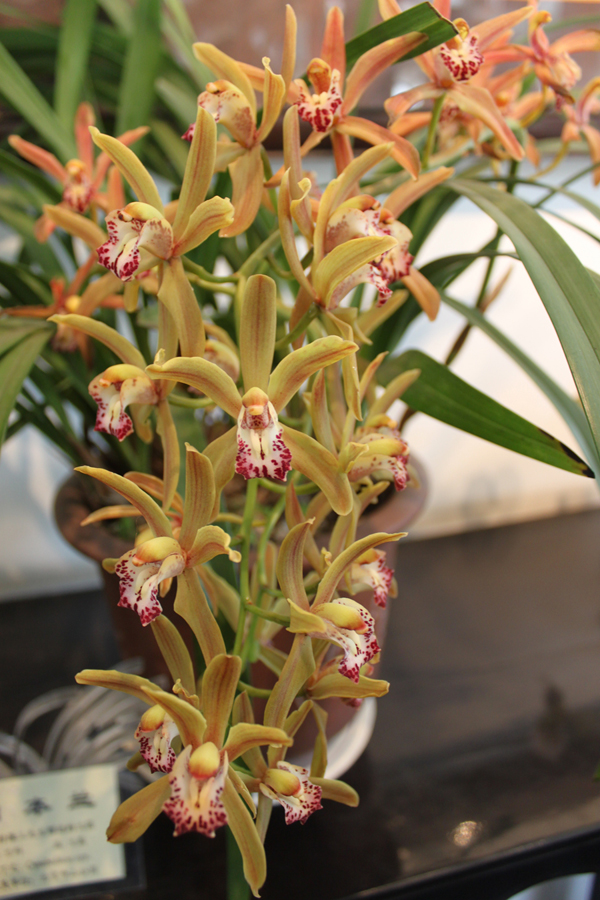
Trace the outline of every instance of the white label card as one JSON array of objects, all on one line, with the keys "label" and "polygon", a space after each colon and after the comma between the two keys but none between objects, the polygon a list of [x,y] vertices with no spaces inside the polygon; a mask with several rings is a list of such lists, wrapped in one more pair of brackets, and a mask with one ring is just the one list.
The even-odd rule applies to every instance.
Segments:
[{"label": "white label card", "polygon": [[117,768],[110,764],[57,771],[19,777],[0,779],[0,897],[11,897],[70,886],[126,878],[124,846],[107,843],[105,831],[120,800]]}]

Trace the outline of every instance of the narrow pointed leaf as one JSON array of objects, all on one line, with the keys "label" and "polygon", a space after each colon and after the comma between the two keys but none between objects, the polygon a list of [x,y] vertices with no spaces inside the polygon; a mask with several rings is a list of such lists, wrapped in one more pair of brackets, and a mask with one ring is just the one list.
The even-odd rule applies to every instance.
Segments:
[{"label": "narrow pointed leaf", "polygon": [[179,632],[166,616],[161,615],[152,621],[151,628],[170,673],[174,683],[179,679],[184,688],[190,695],[195,693],[196,688],[193,665],[189,652]]},{"label": "narrow pointed leaf", "polygon": [[407,59],[421,54],[455,37],[457,32],[454,26],[437,12],[430,3],[420,3],[408,10],[375,26],[362,34],[347,42],[346,47],[347,64],[349,68],[353,66],[361,55],[385,41],[412,32],[419,32],[424,33],[428,36],[427,42],[420,45],[406,55]]},{"label": "narrow pointed leaf", "polygon": [[573,473],[593,477],[590,467],[569,448],[546,432],[496,402],[460,379],[444,366],[419,351],[408,351],[390,363],[390,370],[396,372],[416,368],[421,369],[421,376],[404,392],[404,400],[413,408],[457,428],[514,451]]},{"label": "narrow pointed leaf", "polygon": [[573,251],[545,220],[526,203],[513,195],[467,179],[455,179],[446,183],[456,192],[466,196],[493,218],[512,241],[549,314],[562,345],[574,378],[585,413],[590,425],[596,447],[600,448],[600,339],[600,290]]},{"label": "narrow pointed leaf", "polygon": [[135,484],[123,477],[104,469],[87,466],[82,466],[75,469],[83,474],[90,475],[118,492],[134,506],[146,520],[156,537],[172,537],[171,525],[168,518],[155,501],[144,491]]},{"label": "narrow pointed leaf", "polygon": [[116,128],[117,134],[147,123],[151,112],[154,98],[155,84],[163,56],[161,34],[161,0],[137,0],[133,14],[133,30],[128,44],[119,91]]},{"label": "narrow pointed leaf", "polygon": [[62,12],[58,47],[54,99],[55,109],[67,132],[72,129],[75,114],[85,79],[97,6],[96,0],[68,0]]},{"label": "narrow pointed leaf", "polygon": [[25,379],[43,348],[51,336],[52,330],[48,329],[39,329],[31,333],[5,353],[0,360],[0,383],[3,387],[0,393],[0,444],[3,440],[10,416]]}]

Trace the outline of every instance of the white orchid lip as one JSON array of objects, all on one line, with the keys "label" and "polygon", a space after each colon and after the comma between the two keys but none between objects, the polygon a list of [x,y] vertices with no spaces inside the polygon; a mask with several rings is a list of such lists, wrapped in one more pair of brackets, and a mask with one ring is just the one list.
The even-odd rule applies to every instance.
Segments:
[{"label": "white orchid lip", "polygon": [[[227,824],[227,814],[221,798],[224,789],[228,765],[227,752],[220,754],[214,744],[203,744],[192,753],[192,745],[187,746],[178,757],[169,776],[171,795],[163,806],[163,810],[175,824],[175,837],[187,832],[196,831],[208,837],[215,837],[216,828]],[[217,767],[209,766],[205,775],[206,763],[216,755]]]},{"label": "white orchid lip", "polygon": [[247,392],[242,399],[242,404],[238,418],[237,438],[238,448],[236,458],[236,472],[246,479],[260,477],[270,478],[280,481],[286,481],[287,472],[291,469],[291,453],[283,439],[283,431],[279,423],[277,413],[265,392],[255,388]]},{"label": "white orchid lip", "polygon": [[178,735],[178,729],[171,717],[159,706],[153,706],[143,715],[134,736],[140,745],[140,753],[148,764],[152,773],[157,772],[170,773],[176,760],[176,754],[172,747],[172,743]]},{"label": "white orchid lip", "polygon": [[325,133],[330,130],[334,123],[337,112],[342,105],[343,101],[340,84],[340,72],[336,69],[321,73],[327,77],[317,78],[315,73],[309,65],[309,77],[319,93],[311,95],[308,90],[304,81],[298,79],[295,83],[298,89],[300,96],[297,106],[300,117],[311,125],[314,131],[321,133]]},{"label": "white orchid lip", "polygon": [[173,249],[173,233],[169,222],[152,206],[142,203],[132,203],[122,209],[116,210],[106,216],[105,224],[108,232],[108,240],[97,249],[99,263],[111,270],[123,281],[131,281],[139,273],[152,268],[159,259],[167,260],[171,257]]},{"label": "white orchid lip", "polygon": [[148,625],[163,612],[158,597],[159,587],[162,582],[181,574],[186,566],[186,560],[177,541],[170,538],[155,538],[124,554],[114,568],[119,580],[120,601],[117,605],[137,612],[143,625]]},{"label": "white orchid lip", "polygon": [[88,388],[90,394],[98,406],[95,427],[96,431],[110,434],[122,441],[133,432],[133,422],[125,410],[131,404],[156,404],[158,400],[155,383],[141,370],[134,366],[120,364],[109,368],[92,380]]},{"label": "white orchid lip", "polygon": [[385,565],[386,559],[386,552],[375,549],[371,549],[361,556],[352,566],[351,575],[352,586],[354,591],[367,587],[373,589],[373,598],[376,605],[385,609],[393,577],[393,570]]},{"label": "white orchid lip", "polygon": [[312,813],[322,808],[321,800],[322,792],[321,786],[311,783],[308,769],[283,761],[278,761],[276,769],[268,769],[259,786],[261,793],[273,800],[278,800],[284,809],[286,825],[298,821],[303,825]]}]

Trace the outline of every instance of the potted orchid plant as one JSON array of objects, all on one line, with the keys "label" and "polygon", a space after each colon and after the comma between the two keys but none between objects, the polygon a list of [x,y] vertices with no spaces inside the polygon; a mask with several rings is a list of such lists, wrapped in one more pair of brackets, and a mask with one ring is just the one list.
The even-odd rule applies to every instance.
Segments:
[{"label": "potted orchid plant", "polygon": [[[13,181],[0,197],[7,223],[22,235],[21,258],[0,266],[4,313],[0,321],[0,367],[6,384],[0,423],[9,438],[26,424],[37,424],[77,465],[77,470],[119,496],[91,512],[87,522],[130,522],[131,549],[102,565],[119,578],[120,605],[152,631],[171,677],[172,690],[123,672],[83,670],[76,681],[132,694],[148,706],[135,733],[140,747],[127,765],[134,770],[146,765],[155,778],[118,808],[108,828],[109,841],[135,841],[163,810],[172,820],[176,835],[195,830],[209,837],[227,824],[240,850],[246,882],[256,897],[266,877],[264,840],[274,802],[283,805],[287,823],[304,822],[327,798],[353,806],[359,801],[352,787],[327,777],[326,699],[334,697],[354,706],[389,689],[373,672],[378,659],[377,614],[395,588],[389,553],[402,531],[359,534],[361,518],[389,490],[401,491],[416,478],[393,406],[400,397],[413,409],[578,475],[593,476],[599,461],[600,284],[537,212],[514,194],[521,158],[538,159],[527,127],[555,106],[566,118],[559,155],[582,134],[598,166],[598,136],[589,117],[597,107],[598,78],[575,97],[578,69],[569,52],[600,48],[600,32],[584,30],[550,43],[544,29],[550,18],[533,3],[473,27],[451,17],[449,0],[401,11],[395,0],[379,0],[381,23],[346,43],[342,12],[334,7],[328,14],[321,52],[295,81],[296,16],[286,7],[281,70],[238,61],[207,43],[185,44],[189,30],[180,4],[166,3],[167,38],[185,51],[186,77],[211,72],[171,161],[172,123],[157,121],[162,151],[149,152],[147,123],[117,119],[117,138],[96,128],[93,108],[76,97],[60,74],[59,111],[71,111],[75,140],[6,49],[0,55],[6,99],[20,112],[45,112],[32,122],[55,153],[14,134],[0,164]],[[450,304],[512,354],[555,403],[572,429],[587,459],[465,383],[442,364],[415,350],[388,356],[415,315],[436,316],[441,302]],[[485,320],[489,282],[502,233],[509,235],[560,335],[582,402],[580,406]],[[414,259],[425,238],[459,195],[469,197],[498,223],[497,237],[481,249],[417,267]],[[367,86],[389,66],[415,57],[429,80],[386,101],[387,128],[355,113]],[[490,262],[476,306],[466,307],[446,292],[457,275],[482,256]],[[317,736],[308,768],[286,758],[306,717],[314,718]],[[328,139],[337,175],[325,186],[305,171],[312,151]],[[284,163],[274,171],[264,143],[282,117]],[[273,687],[253,685],[252,664],[259,662],[273,674]],[[161,601],[174,584],[179,628],[164,613]],[[182,109],[162,83],[167,117]],[[514,43],[513,30],[528,27],[528,44]],[[68,4],[67,31],[84,7]],[[241,489],[242,505],[231,508],[231,485]],[[326,520],[330,527],[325,547],[318,534]],[[28,215],[37,205],[41,214],[33,226]],[[181,183],[166,182],[175,166]],[[140,1],[134,11],[157,7]]]}]

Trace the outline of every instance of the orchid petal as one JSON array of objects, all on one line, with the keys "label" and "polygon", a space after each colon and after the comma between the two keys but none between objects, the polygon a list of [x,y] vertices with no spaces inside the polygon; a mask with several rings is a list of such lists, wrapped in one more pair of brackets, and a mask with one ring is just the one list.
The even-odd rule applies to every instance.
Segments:
[{"label": "orchid petal", "polygon": [[[293,482],[290,482],[286,490],[285,513],[286,523],[291,530],[294,526],[303,524],[305,520],[304,514],[297,497]],[[306,542],[304,548],[304,555],[316,572],[321,570],[323,563],[323,558],[309,528],[306,537]]]},{"label": "orchid petal", "polygon": [[284,168],[289,170],[289,188],[290,197],[288,201],[291,212],[304,236],[310,241],[314,230],[312,219],[311,205],[308,196],[311,186],[310,181],[305,180],[305,187],[301,189],[299,185],[303,178],[302,163],[300,151],[300,132],[298,112],[296,105],[289,107],[284,117],[283,128]]},{"label": "orchid petal", "polygon": [[269,64],[270,61],[265,57],[262,62],[265,67],[265,77],[263,91],[263,109],[261,123],[256,134],[256,141],[261,144],[272,130],[278,118],[287,93],[286,85],[282,75],[275,75],[272,71]]},{"label": "orchid petal", "polygon": [[282,246],[292,273],[302,288],[312,297],[314,293],[312,286],[304,272],[297,249],[295,240],[291,207],[292,200],[291,195],[290,172],[286,171],[283,175],[278,197],[278,215]]},{"label": "orchid petal", "polygon": [[346,279],[363,266],[371,262],[397,245],[396,239],[388,236],[379,237],[370,236],[347,241],[335,247],[319,264],[313,275],[314,288],[321,304],[327,309],[335,290]]},{"label": "orchid petal", "polygon": [[313,384],[311,395],[310,410],[314,433],[318,441],[328,450],[334,455],[338,452],[332,435],[330,415],[327,403],[326,383],[324,371],[318,373]]},{"label": "orchid petal", "polygon": [[268,394],[277,412],[281,411],[298,391],[303,383],[314,373],[356,352],[359,348],[354,342],[335,336],[331,336],[318,339],[284,357],[272,373],[269,380]]},{"label": "orchid petal", "polygon": [[398,0],[378,0],[378,6],[381,17],[386,20],[401,13],[401,9],[397,1]]},{"label": "orchid petal", "polygon": [[46,151],[16,135],[10,135],[8,138],[9,145],[23,158],[56,179],[60,184],[64,184],[67,180],[68,176],[65,168],[59,161],[55,155]]},{"label": "orchid petal", "polygon": [[216,656],[225,652],[225,645],[219,628],[211,611],[203,591],[196,572],[192,569],[188,569],[178,578],[176,599],[174,606],[175,612],[183,618],[190,627],[199,644],[206,663]]},{"label": "orchid petal", "polygon": [[136,517],[140,514],[132,505],[109,505],[93,512],[80,522],[81,527],[82,526],[108,520],[121,518]]},{"label": "orchid petal", "polygon": [[200,711],[193,707],[190,703],[162,690],[153,684],[145,689],[148,697],[156,704],[160,705],[171,717],[177,726],[184,748],[191,744],[194,749],[202,743],[207,726],[205,718]]},{"label": "orchid petal", "polygon": [[252,387],[265,391],[269,382],[274,350],[277,322],[276,285],[272,278],[264,275],[254,275],[249,278],[245,287],[241,310],[239,332],[240,359],[244,388],[248,392]]},{"label": "orchid petal", "polygon": [[235,213],[233,224],[223,229],[220,233],[220,237],[232,237],[242,233],[253,223],[261,203],[264,184],[264,171],[260,145],[256,145],[229,165],[229,171],[232,182],[232,201]]},{"label": "orchid petal", "polygon": [[197,299],[187,278],[180,258],[173,258],[163,268],[162,280],[158,293],[158,298],[165,306],[174,319],[182,355],[186,357],[202,356],[205,348],[205,335],[201,311]]},{"label": "orchid petal", "polygon": [[600,50],[600,30],[596,29],[590,29],[571,32],[560,37],[551,45],[552,53],[556,55],[567,53],[589,51],[596,51]]},{"label": "orchid petal", "polygon": [[190,357],[183,356],[168,360],[162,365],[155,364],[147,367],[146,371],[151,377],[188,384],[210,397],[219,406],[231,416],[237,418],[241,405],[241,398],[233,380],[215,364],[207,361],[198,356]]},{"label": "orchid petal", "polygon": [[324,778],[320,778],[316,776],[311,776],[312,783],[321,788],[321,798],[335,801],[351,807],[356,807],[359,803],[359,795],[352,787],[341,781]]},{"label": "orchid petal", "polygon": [[328,12],[320,55],[322,59],[330,65],[331,69],[335,69],[339,70],[341,83],[343,84],[345,76],[346,64],[346,59],[344,29],[344,17],[342,12],[339,8],[334,6]]},{"label": "orchid petal", "polygon": [[266,879],[266,861],[264,849],[251,817],[245,805],[239,796],[229,778],[224,786],[223,801],[227,814],[228,823],[242,856],[244,876],[254,896],[259,898],[259,890]]},{"label": "orchid petal", "polygon": [[393,145],[390,151],[390,155],[395,161],[406,169],[415,179],[418,175],[420,170],[420,160],[418,152],[412,143],[404,138],[381,126],[362,118],[353,116],[345,116],[337,129],[343,133],[373,145],[386,144],[392,139]]},{"label": "orchid petal", "polygon": [[[600,163],[600,131],[588,125],[584,125],[581,130],[589,146],[591,161],[596,164]],[[593,177],[594,186],[600,184],[600,168],[597,167],[594,172]]]},{"label": "orchid petal", "polygon": [[240,602],[239,594],[225,579],[215,573],[207,564],[196,570],[199,576],[205,591],[216,615],[217,611],[221,611],[230,625],[235,629],[238,623]]},{"label": "orchid petal", "polygon": [[482,52],[500,37],[508,37],[515,26],[529,17],[533,11],[533,6],[526,6],[521,8],[485,21],[473,27],[471,31],[477,38]]},{"label": "orchid petal", "polygon": [[220,78],[229,81],[243,93],[251,107],[254,117],[256,113],[256,98],[249,79],[237,62],[212,44],[199,42],[193,45],[193,52],[197,58]]},{"label": "orchid petal", "polygon": [[419,270],[411,266],[408,274],[402,278],[403,284],[408,288],[431,321],[435,319],[439,311],[441,299],[438,291]]},{"label": "orchid petal", "polygon": [[165,775],[131,796],[120,805],[112,817],[106,833],[108,841],[112,843],[128,843],[136,841],[159,815],[165,802],[170,794],[169,776]]},{"label": "orchid petal", "polygon": [[264,722],[266,726],[282,728],[289,714],[290,708],[299,691],[314,671],[315,663],[312,648],[311,640],[303,635],[296,635],[292,647],[275,686],[267,702],[264,715]]},{"label": "orchid petal", "polygon": [[339,515],[346,515],[352,510],[352,491],[347,476],[339,471],[336,458],[312,438],[283,424],[284,441],[292,453],[293,466],[305,475],[323,491],[335,512]]},{"label": "orchid petal", "polygon": [[357,326],[365,335],[369,336],[398,309],[405,303],[409,295],[408,291],[404,290],[398,290],[393,292],[392,296],[381,306],[375,305],[365,312],[359,315],[356,322]]},{"label": "orchid petal", "polygon": [[148,204],[163,213],[163,205],[157,188],[150,174],[133,152],[117,139],[102,133],[96,128],[91,125],[90,132],[95,144],[109,156],[113,163],[117,167],[140,201]]},{"label": "orchid petal", "polygon": [[188,555],[188,563],[191,567],[199,565],[209,561],[218,555],[225,554],[234,562],[241,562],[241,557],[238,551],[230,549],[231,538],[220,526],[206,525],[199,529]]},{"label": "orchid petal", "polygon": [[456,83],[448,91],[448,97],[453,100],[462,111],[473,116],[483,122],[496,136],[511,156],[518,161],[524,157],[523,149],[506,123],[500,111],[496,105],[490,93],[484,88],[477,87],[468,83],[460,84]]},{"label": "orchid petal", "polygon": [[188,230],[186,226],[191,215],[205,197],[213,175],[216,156],[216,142],[217,132],[215,120],[209,112],[198,106],[193,138],[190,147],[187,160],[176,214],[173,226],[175,241],[180,240],[184,232]]},{"label": "orchid petal", "polygon": [[369,418],[366,423],[372,418],[386,413],[391,405],[409,388],[420,375],[420,370],[414,369],[404,371],[390,382],[382,395],[377,398],[369,407]]},{"label": "orchid petal", "polygon": [[238,723],[231,728],[224,749],[232,761],[256,747],[263,745],[274,745],[288,747],[292,746],[293,740],[283,729],[276,727],[271,727],[250,723]]},{"label": "orchid petal", "polygon": [[388,40],[372,48],[363,54],[356,62],[348,76],[344,93],[343,113],[349,113],[358,103],[364,92],[375,79],[387,68],[427,40],[427,35],[417,32],[411,32],[399,37]]},{"label": "orchid petal", "polygon": [[94,686],[123,692],[135,697],[150,706],[153,705],[153,701],[149,699],[144,689],[152,684],[147,678],[115,670],[104,670],[86,669],[76,674],[75,680],[78,684]]},{"label": "orchid petal", "polygon": [[60,205],[50,205],[44,204],[43,209],[44,213],[54,224],[73,236],[81,239],[90,249],[95,250],[106,241],[106,236],[102,229],[89,219]]},{"label": "orchid petal", "polygon": [[165,398],[159,401],[157,409],[157,431],[161,439],[163,454],[164,488],[163,506],[167,511],[170,507],[177,488],[180,470],[180,453],[178,436],[168,400]]},{"label": "orchid petal", "polygon": [[[218,747],[222,746],[234,700],[237,686],[241,674],[242,662],[240,657],[220,654],[211,659],[204,674],[202,681],[202,709],[207,722],[207,727],[203,740],[212,742]],[[228,746],[224,747],[231,762],[234,757],[230,755]]]},{"label": "orchid petal", "polygon": [[[357,361],[355,352],[343,358],[341,363],[345,400],[348,408],[357,420],[362,419]],[[328,312],[325,319],[325,324],[328,330],[337,332],[347,339],[353,338],[353,331],[351,325],[340,318]],[[348,244],[355,242],[350,240]]]},{"label": "orchid petal", "polygon": [[181,530],[179,536],[179,542],[186,551],[190,550],[199,528],[207,524],[210,520],[215,500],[215,493],[214,476],[212,466],[208,458],[186,442],[186,483],[185,502]]},{"label": "orchid petal", "polygon": [[431,99],[436,99],[445,93],[445,89],[439,88],[434,83],[424,83],[412,89],[398,94],[391,97],[385,101],[384,106],[385,110],[392,120],[400,119],[412,106],[421,101]]},{"label": "orchid petal", "polygon": [[124,364],[135,367],[143,371],[145,367],[145,361],[141,353],[124,337],[114,329],[100,321],[79,314],[72,313],[64,315],[57,315],[49,317],[48,321],[68,326],[84,333],[100,341],[120,358]]},{"label": "orchid petal", "polygon": [[286,4],[285,21],[281,69],[281,74],[287,91],[292,80],[295,67],[296,57],[296,45],[297,23],[296,17],[293,8],[288,4]]},{"label": "orchid petal", "polygon": [[215,480],[215,503],[211,517],[215,518],[219,511],[220,497],[222,489],[233,477],[235,473],[235,465],[237,450],[237,428],[233,427],[227,432],[211,442],[205,449],[204,454],[212,462]]},{"label": "orchid petal", "polygon": [[393,191],[385,201],[383,205],[396,219],[417,200],[438,185],[442,183],[454,174],[454,168],[441,167],[437,169],[420,175],[416,181],[406,181]]},{"label": "orchid petal", "polygon": [[338,673],[323,675],[310,689],[310,697],[316,700],[322,700],[332,697],[358,699],[369,697],[382,697],[389,692],[389,683],[383,680],[373,679],[360,675],[358,682],[353,682]]},{"label": "orchid petal", "polygon": [[285,597],[292,599],[300,608],[309,609],[309,604],[303,582],[303,562],[305,541],[310,528],[310,522],[306,521],[294,526],[285,537],[282,543],[278,558],[276,570],[278,581]]},{"label": "orchid petal", "polygon": [[[131,471],[126,473],[124,477],[152,496],[162,501],[164,497],[164,484],[162,479],[155,476],[140,472]],[[183,511],[183,503],[180,495],[176,493],[173,499],[172,507],[176,512],[181,514]]]},{"label": "orchid petal", "polygon": [[178,630],[164,615],[160,615],[151,623],[152,631],[174,682],[180,679],[182,685],[189,694],[193,694],[196,689],[193,664],[188,650]]},{"label": "orchid petal", "polygon": [[215,232],[229,227],[234,220],[234,208],[228,198],[214,197],[203,202],[196,208],[187,221],[187,226],[180,240],[174,247],[174,252],[181,257],[202,243]]},{"label": "orchid petal", "polygon": [[115,490],[127,499],[142,515],[156,536],[172,537],[171,525],[166,515],[150,496],[135,484],[121,476],[103,469],[86,466],[76,467],[77,471],[95,478]]},{"label": "orchid petal", "polygon": [[354,543],[337,557],[326,571],[319,585],[313,605],[313,608],[332,601],[339,582],[350,565],[367,550],[384,543],[396,541],[403,537],[406,533],[398,533],[388,534],[379,532],[368,536]]}]

